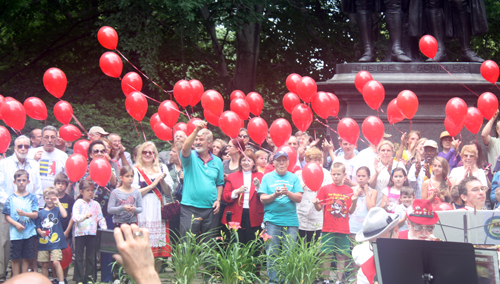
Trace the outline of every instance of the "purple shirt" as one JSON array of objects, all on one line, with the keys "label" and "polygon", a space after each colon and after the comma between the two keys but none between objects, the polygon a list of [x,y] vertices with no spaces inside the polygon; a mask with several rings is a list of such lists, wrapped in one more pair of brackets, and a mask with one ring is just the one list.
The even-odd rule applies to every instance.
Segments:
[{"label": "purple shirt", "polygon": [[452,169],[458,166],[458,165],[461,160],[461,159],[460,155],[456,152],[454,148],[451,148],[446,154],[443,152],[439,152],[438,156],[443,158],[447,160],[449,165],[449,171],[451,172]]}]

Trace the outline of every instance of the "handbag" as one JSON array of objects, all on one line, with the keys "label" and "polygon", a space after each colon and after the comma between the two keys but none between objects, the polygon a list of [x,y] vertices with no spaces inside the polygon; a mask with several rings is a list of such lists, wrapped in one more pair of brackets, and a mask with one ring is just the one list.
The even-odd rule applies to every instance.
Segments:
[{"label": "handbag", "polygon": [[[153,190],[153,191],[157,197],[158,197],[161,204],[162,204],[161,211],[161,218],[164,220],[170,220],[175,217],[179,215],[180,215],[180,203],[176,200],[167,204],[163,205],[163,198],[161,193],[156,186]],[[136,167],[136,168],[140,174],[143,178],[145,182],[149,185],[152,183],[151,181],[140,168]],[[172,191],[171,189],[171,195],[173,200],[173,198]]]}]

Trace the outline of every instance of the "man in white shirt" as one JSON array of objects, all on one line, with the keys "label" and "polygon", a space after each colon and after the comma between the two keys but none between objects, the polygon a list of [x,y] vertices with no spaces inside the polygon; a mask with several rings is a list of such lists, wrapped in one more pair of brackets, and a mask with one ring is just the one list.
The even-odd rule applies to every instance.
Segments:
[{"label": "man in white shirt", "polygon": [[[33,159],[39,163],[39,173],[43,189],[54,186],[54,179],[57,174],[61,172],[65,173],[64,169],[67,158],[68,160],[68,155],[59,149],[55,148],[55,144],[57,139],[57,129],[52,126],[45,126],[42,131],[42,136],[43,146],[34,149],[30,149],[27,156],[29,159]],[[44,207],[45,203],[42,197],[39,195],[38,201],[40,209]]]},{"label": "man in white shirt", "polygon": [[339,137],[339,144],[345,154],[341,156],[337,156],[333,162],[339,162],[344,164],[346,176],[343,183],[351,187],[357,185],[356,178],[356,173],[354,172],[356,159],[356,155],[354,154],[354,150],[357,145],[351,144]]},{"label": "man in white shirt", "polygon": [[[488,162],[491,163],[491,169],[494,169],[497,162],[497,158],[500,154],[500,138],[491,137],[490,134],[492,128],[498,116],[499,112],[498,109],[495,114],[488,122],[484,127],[481,134],[483,142],[487,147],[486,149],[488,158]],[[500,137],[500,121],[497,121],[495,129],[498,137]]]},{"label": "man in white shirt", "polygon": [[[0,161],[0,210],[2,210],[7,199],[16,189],[14,183],[14,174],[17,170],[22,169],[26,170],[29,174],[30,183],[27,185],[26,190],[31,193],[36,195],[40,201],[43,194],[39,171],[39,166],[36,161],[27,158],[27,154],[30,147],[30,140],[27,136],[21,135],[14,140],[14,154]],[[5,271],[6,271],[9,259],[9,250],[10,246],[9,241],[9,224],[1,217],[0,226],[0,279],[7,277]]]},{"label": "man in white shirt", "polygon": [[429,179],[433,176],[432,171],[432,162],[434,158],[438,155],[438,148],[437,143],[433,140],[427,140],[423,146],[424,150],[424,161],[418,162],[412,165],[408,173],[408,180],[410,185],[415,191],[415,199],[421,199],[421,193],[422,185],[425,179]]}]

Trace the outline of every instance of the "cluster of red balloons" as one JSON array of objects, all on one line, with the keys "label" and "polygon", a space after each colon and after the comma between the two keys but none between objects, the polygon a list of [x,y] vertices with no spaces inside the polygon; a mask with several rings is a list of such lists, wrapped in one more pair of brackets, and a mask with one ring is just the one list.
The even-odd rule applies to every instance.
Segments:
[{"label": "cluster of red balloons", "polygon": [[358,91],[362,94],[365,101],[369,107],[375,110],[379,109],[385,98],[385,89],[381,83],[373,79],[372,75],[367,71],[361,70],[363,71],[359,71],[355,77],[355,86]]}]

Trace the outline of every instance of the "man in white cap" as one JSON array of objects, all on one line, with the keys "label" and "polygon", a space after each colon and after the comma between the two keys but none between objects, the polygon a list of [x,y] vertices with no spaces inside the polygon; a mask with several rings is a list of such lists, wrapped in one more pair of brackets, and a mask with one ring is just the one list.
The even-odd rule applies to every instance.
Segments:
[{"label": "man in white cap", "polygon": [[98,126],[95,126],[91,127],[88,133],[88,138],[90,142],[97,141],[95,140],[99,140],[104,137],[105,137],[110,134],[109,133],[104,131],[104,130],[102,127]]},{"label": "man in white cap", "polygon": [[423,146],[424,150],[424,161],[419,162],[419,161],[412,165],[408,173],[408,180],[410,185],[415,191],[415,198],[420,200],[421,196],[421,191],[424,180],[432,178],[432,161],[438,154],[438,147],[437,143],[433,140],[427,140]]},{"label": "man in white cap", "polygon": [[363,242],[363,243],[354,247],[352,254],[354,261],[360,268],[357,273],[357,284],[372,284],[376,273],[375,264],[372,243],[379,238],[398,238],[398,226],[397,226],[399,219],[397,216],[392,216],[380,207],[373,207],[368,213],[363,223],[363,227],[361,231],[356,234],[356,242]]}]

